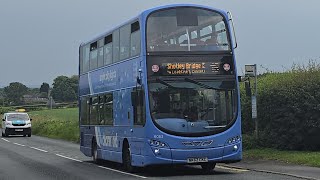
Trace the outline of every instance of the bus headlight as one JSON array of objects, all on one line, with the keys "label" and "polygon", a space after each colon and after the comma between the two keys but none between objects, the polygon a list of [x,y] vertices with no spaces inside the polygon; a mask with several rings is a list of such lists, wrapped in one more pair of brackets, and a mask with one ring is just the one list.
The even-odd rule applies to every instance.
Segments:
[{"label": "bus headlight", "polygon": [[159,147],[167,147],[169,146],[165,143],[157,140],[149,140],[149,144],[152,146]]},{"label": "bus headlight", "polygon": [[160,150],[159,149],[155,149],[154,152],[157,156],[158,155],[160,154]]},{"label": "bus headlight", "polygon": [[238,146],[236,145],[234,145],[233,150],[236,151],[238,150]]},{"label": "bus headlight", "polygon": [[228,139],[226,143],[229,144],[233,144],[237,143],[241,141],[241,137],[238,135],[236,136],[235,136],[231,138]]}]

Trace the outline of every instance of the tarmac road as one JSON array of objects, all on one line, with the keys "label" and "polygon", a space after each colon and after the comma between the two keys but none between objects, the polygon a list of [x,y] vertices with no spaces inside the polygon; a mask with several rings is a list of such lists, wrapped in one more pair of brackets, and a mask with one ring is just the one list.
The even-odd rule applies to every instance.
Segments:
[{"label": "tarmac road", "polygon": [[30,179],[34,180],[53,179],[66,180],[75,179],[79,180],[92,179],[96,180],[103,179],[180,179],[197,179],[202,180],[211,179],[222,179],[229,180],[233,179],[248,180],[267,180],[271,179],[288,180],[301,179],[284,175],[280,175],[232,168],[219,164],[212,173],[204,173],[199,166],[177,166],[179,167],[166,166],[141,169],[138,173],[134,174],[123,172],[120,164],[108,162],[103,163],[103,165],[97,165],[92,162],[90,158],[84,156],[79,150],[80,145],[64,141],[51,139],[37,136],[27,137],[12,136],[10,137],[0,138],[0,180]]}]

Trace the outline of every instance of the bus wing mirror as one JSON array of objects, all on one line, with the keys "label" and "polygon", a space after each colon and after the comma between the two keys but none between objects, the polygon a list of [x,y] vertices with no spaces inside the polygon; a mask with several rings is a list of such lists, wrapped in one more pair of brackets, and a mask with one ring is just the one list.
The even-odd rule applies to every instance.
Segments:
[{"label": "bus wing mirror", "polygon": [[242,76],[238,76],[238,82],[242,82]]},{"label": "bus wing mirror", "polygon": [[5,119],[2,119],[2,121],[5,121]]},{"label": "bus wing mirror", "polygon": [[32,121],[32,118],[30,118],[30,121]]}]

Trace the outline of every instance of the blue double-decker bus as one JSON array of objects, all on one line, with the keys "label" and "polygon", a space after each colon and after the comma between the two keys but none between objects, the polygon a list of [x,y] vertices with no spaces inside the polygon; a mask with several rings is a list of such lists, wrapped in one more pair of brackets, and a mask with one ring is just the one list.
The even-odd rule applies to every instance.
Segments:
[{"label": "blue double-decker bus", "polygon": [[240,103],[234,52],[236,45],[235,38],[232,34],[232,19],[230,14],[218,9],[197,5],[168,5],[147,10],[125,23],[108,31],[93,39],[81,44],[79,51],[79,96],[80,150],[87,156],[92,157],[94,161],[105,160],[122,163],[126,171],[132,171],[136,167],[144,167],[152,165],[188,164],[201,165],[204,170],[209,171],[213,169],[217,163],[230,163],[240,161],[242,157]]}]

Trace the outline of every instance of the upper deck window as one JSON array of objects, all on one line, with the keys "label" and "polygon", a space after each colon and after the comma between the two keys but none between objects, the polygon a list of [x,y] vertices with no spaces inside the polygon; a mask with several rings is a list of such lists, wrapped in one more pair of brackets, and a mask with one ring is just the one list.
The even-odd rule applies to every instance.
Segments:
[{"label": "upper deck window", "polygon": [[98,63],[97,60],[98,53],[97,48],[97,42],[95,42],[91,44],[90,47],[90,70],[92,70],[96,68],[97,68]]},{"label": "upper deck window", "polygon": [[223,51],[230,50],[230,44],[228,40],[226,26],[224,19],[219,13],[209,10],[198,8],[183,7],[179,8],[175,8],[158,11],[150,15],[147,21],[147,52],[166,51]]}]

